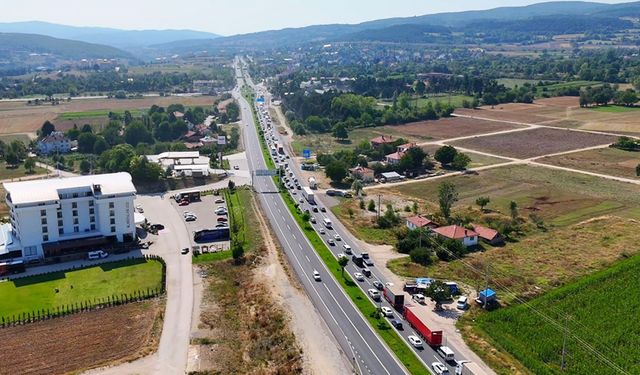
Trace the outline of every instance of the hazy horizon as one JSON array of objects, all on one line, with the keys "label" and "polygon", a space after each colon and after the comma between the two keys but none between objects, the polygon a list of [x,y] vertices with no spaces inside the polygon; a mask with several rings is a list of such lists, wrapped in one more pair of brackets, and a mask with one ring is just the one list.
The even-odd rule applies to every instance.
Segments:
[{"label": "hazy horizon", "polygon": [[[64,2],[67,6],[61,7],[59,2],[45,2],[41,0],[23,0],[19,3],[4,7],[0,22],[15,22],[40,21],[75,26],[102,27],[132,30],[163,29],[187,29],[209,32],[225,36],[294,27],[301,27],[320,24],[348,23],[350,24],[385,18],[417,16],[427,14],[488,9],[507,6],[521,6],[544,2],[528,0],[484,0],[480,6],[477,1],[465,0],[445,2],[415,4],[415,0],[398,0],[391,2],[380,0],[355,0],[349,1],[327,0],[320,2],[305,3],[294,0],[273,0],[269,2],[253,0],[245,0],[240,3],[200,0],[186,0],[180,3],[184,12],[176,11],[175,7],[164,7],[156,1],[140,0],[134,2],[122,0],[113,0],[108,3],[93,3],[82,0],[68,0]],[[595,2],[612,4],[630,2],[634,1],[602,0]],[[67,10],[74,9],[74,13]]]}]

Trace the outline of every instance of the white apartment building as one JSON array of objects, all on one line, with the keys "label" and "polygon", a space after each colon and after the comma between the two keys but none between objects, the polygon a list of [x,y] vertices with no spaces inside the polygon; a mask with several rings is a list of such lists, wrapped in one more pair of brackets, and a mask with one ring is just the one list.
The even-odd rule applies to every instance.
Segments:
[{"label": "white apartment building", "polygon": [[49,135],[38,141],[37,146],[38,151],[40,154],[47,155],[54,153],[69,153],[73,146],[72,141],[68,138],[61,132],[54,131]]},{"label": "white apartment building", "polygon": [[0,260],[15,259],[18,254],[25,261],[86,251],[111,242],[131,241],[135,239],[134,204],[136,190],[128,173],[109,174],[3,183],[7,192],[6,201],[10,211],[10,223],[4,224],[0,227]]}]

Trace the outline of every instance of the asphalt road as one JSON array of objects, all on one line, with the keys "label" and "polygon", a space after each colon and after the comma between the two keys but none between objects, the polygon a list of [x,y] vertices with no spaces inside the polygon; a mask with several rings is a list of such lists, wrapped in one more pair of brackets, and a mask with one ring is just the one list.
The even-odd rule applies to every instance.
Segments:
[{"label": "asphalt road", "polygon": [[[318,256],[290,213],[271,177],[254,177],[253,184],[265,213],[293,268],[310,298],[332,332],[346,357],[351,359],[358,374],[399,374],[407,372],[356,308]],[[267,169],[262,153],[252,113],[252,103],[248,103],[239,92],[243,82],[241,71],[237,71],[238,87],[232,92],[240,104],[244,128],[244,134],[250,170]],[[313,270],[318,270],[322,278],[321,283],[313,280]]]},{"label": "asphalt road", "polygon": [[[337,233],[342,240],[335,241],[335,246],[328,245],[328,248],[336,255],[344,252],[343,244],[348,244],[353,250],[353,254],[359,254],[358,243],[352,235],[328,209],[327,212],[312,212],[313,205],[311,205],[304,199],[301,190],[292,190],[292,197],[301,205],[302,209],[309,209],[316,219],[316,223],[312,225],[319,234],[321,228],[327,233],[320,235],[326,243],[329,238],[333,238]],[[416,349],[409,345],[407,338],[410,335],[417,335],[400,314],[392,308],[395,315],[387,320],[398,319],[403,321],[404,331],[397,331],[404,339],[408,346],[412,348],[423,362],[429,370],[432,362],[441,362],[447,366],[451,374],[455,374],[455,366],[444,362],[435,349],[425,344],[424,349]],[[372,273],[371,277],[367,278],[358,284],[365,293],[370,289],[376,289],[373,285],[373,281],[378,280],[384,284],[388,281],[380,271],[375,266],[368,266]],[[349,262],[348,266],[345,268],[345,272],[349,272],[352,276],[356,272],[362,272],[362,268],[356,266],[353,262]],[[306,181],[301,178],[300,171],[293,168],[293,163],[289,163],[295,176],[299,181],[301,185],[305,185]],[[371,302],[377,305],[392,307],[383,297],[379,302],[371,299]],[[442,344],[447,344],[456,354],[456,360],[460,361],[465,359],[460,357],[458,350],[446,341]],[[333,229],[329,230],[322,224],[325,218],[331,219],[333,225]],[[415,303],[405,297],[405,303],[410,305]],[[279,137],[278,131],[272,133]],[[314,249],[309,250],[315,255]],[[259,150],[259,144],[254,147]],[[267,180],[272,181],[270,178],[264,178]],[[250,112],[247,116],[253,116]],[[283,221],[285,215],[281,215]],[[304,254],[309,254],[305,250]],[[271,189],[275,190],[275,186]],[[315,205],[319,207],[322,205]]]}]

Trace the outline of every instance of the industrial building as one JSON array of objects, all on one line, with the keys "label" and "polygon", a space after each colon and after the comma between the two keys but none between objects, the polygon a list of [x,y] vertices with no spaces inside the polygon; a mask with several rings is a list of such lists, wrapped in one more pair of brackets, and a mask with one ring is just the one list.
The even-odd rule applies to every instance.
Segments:
[{"label": "industrial building", "polygon": [[7,192],[6,201],[9,208],[10,223],[0,225],[0,262],[19,259],[26,261],[41,260],[48,257],[66,255],[95,249],[106,244],[131,241],[135,240],[134,201],[136,190],[128,173],[115,173],[111,174],[95,175],[6,183],[2,184]]}]

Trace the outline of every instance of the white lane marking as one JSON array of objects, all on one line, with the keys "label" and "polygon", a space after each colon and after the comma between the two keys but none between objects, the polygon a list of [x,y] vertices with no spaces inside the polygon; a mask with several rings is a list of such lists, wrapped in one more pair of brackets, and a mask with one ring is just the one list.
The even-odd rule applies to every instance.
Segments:
[{"label": "white lane marking", "polygon": [[309,263],[311,262],[308,256],[306,254],[305,256],[306,258]]}]

